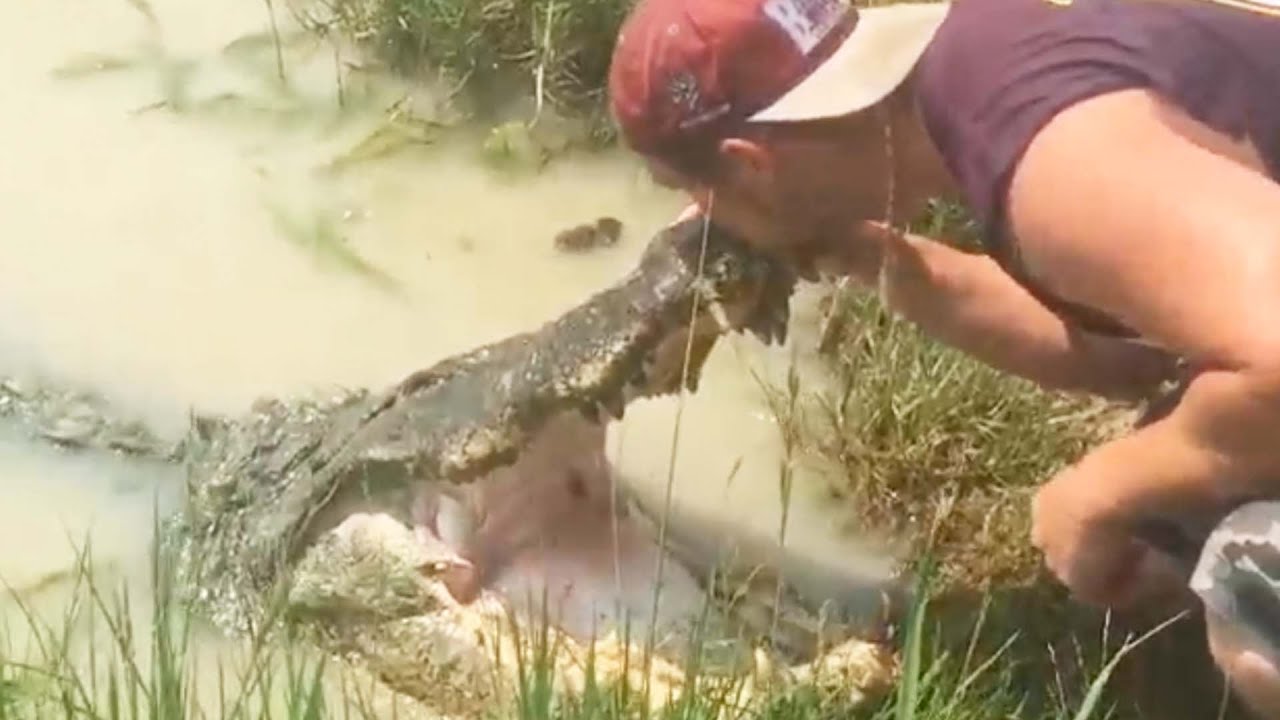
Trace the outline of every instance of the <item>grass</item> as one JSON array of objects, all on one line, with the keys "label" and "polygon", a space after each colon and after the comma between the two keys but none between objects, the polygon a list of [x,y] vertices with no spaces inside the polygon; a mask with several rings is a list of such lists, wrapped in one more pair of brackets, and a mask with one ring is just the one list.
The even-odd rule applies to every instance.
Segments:
[{"label": "grass", "polygon": [[[253,650],[245,657],[218,656],[212,665],[200,641],[202,627],[173,598],[170,566],[154,551],[148,595],[139,607],[123,581],[115,591],[105,587],[88,551],[79,553],[63,610],[43,613],[10,586],[0,598],[0,608],[15,606],[24,623],[25,648],[19,648],[9,625],[0,644],[0,719],[50,718],[123,720],[197,718],[236,720],[414,717],[411,700],[391,698],[369,678],[335,666],[307,645],[266,637],[246,640]],[[974,627],[967,651],[957,655],[942,645],[930,627],[932,616],[926,591],[912,610],[904,639],[903,681],[892,694],[872,704],[850,708],[829,688],[804,686],[768,697],[755,717],[773,720],[848,718],[852,720],[956,720],[1021,717],[1026,693],[1008,671],[1008,644],[989,656],[978,652],[982,623]],[[546,634],[532,633],[520,689],[508,705],[491,709],[490,717],[526,720],[695,720],[742,716],[728,713],[732,689],[694,691],[655,713],[646,709],[634,687],[589,684],[576,696],[559,696],[549,690],[550,649],[543,641]],[[1118,655],[1098,671],[1081,704],[1034,717],[1046,720],[1081,720],[1114,716],[1105,705],[1105,688]]]},{"label": "grass", "polygon": [[[1026,704],[1006,717],[1041,717],[1051,709],[1094,702],[1084,679],[1103,672],[1103,659],[1125,650],[1123,631],[1144,633],[1168,618],[1149,613],[1116,618],[1073,603],[1046,571],[1030,541],[1030,499],[1041,483],[1096,445],[1126,428],[1134,410],[1084,397],[1046,391],[995,370],[926,337],[912,325],[887,312],[875,297],[830,293],[839,331],[822,356],[833,382],[810,395],[789,421],[800,426],[801,453],[816,470],[831,501],[847,507],[852,532],[877,534],[897,543],[906,557],[936,557],[937,610],[952,628],[944,633],[948,647],[963,646],[975,614],[992,626],[995,645],[1008,654],[1003,669],[1017,686],[1034,690],[1020,698]],[[1216,717],[1221,693],[1196,621],[1178,623],[1120,669],[1122,692],[1114,698],[1127,715],[1163,702],[1159,717]],[[947,239],[962,250],[976,247],[976,227],[960,208],[938,204],[912,226],[914,230]]]},{"label": "grass", "polygon": [[536,122],[545,108],[588,120],[588,141],[605,146],[615,137],[605,109],[604,90],[614,40],[632,0],[320,0],[299,16],[304,26],[325,33],[335,32],[354,41],[370,57],[405,75],[439,78],[454,96],[464,97],[483,115],[506,105],[512,96],[533,98],[535,108],[529,122]]},{"label": "grass", "polygon": [[[220,654],[208,665],[211,645],[198,641],[208,631],[176,601],[172,583],[172,568],[154,551],[147,596],[137,601],[127,580],[109,588],[87,550],[78,553],[74,571],[64,584],[66,599],[55,608],[53,603],[34,603],[6,584],[0,595],[0,610],[16,610],[21,626],[0,626],[0,719],[50,718],[119,720],[208,718],[243,720],[388,717],[377,699],[387,691],[353,672],[330,671],[331,660],[309,648],[256,637],[244,645],[251,648],[245,656]],[[331,685],[337,680],[340,689],[336,694]]]},{"label": "grass", "polygon": [[1024,583],[1036,579],[1038,560],[1027,547],[1029,498],[1039,483],[1104,437],[1117,411],[1088,400],[1045,393],[924,338],[915,327],[887,313],[876,300],[858,296],[847,303],[846,334],[828,358],[835,380],[835,390],[814,399],[808,410],[807,452],[825,467],[831,496],[856,508],[865,529],[879,530],[897,537],[909,535],[913,555],[928,548],[939,553],[945,580],[984,590],[989,584]]},{"label": "grass", "polygon": [[[786,413],[796,451],[815,469],[832,501],[846,504],[857,519],[857,530],[905,540],[907,554],[915,558],[929,552],[939,559],[939,587],[986,591],[997,586],[1023,585],[1040,581],[1039,562],[1027,544],[1029,497],[1046,478],[1116,431],[1129,410],[1082,397],[1042,391],[1030,383],[1008,376],[927,337],[913,325],[888,312],[874,295],[831,289],[824,301],[837,329],[820,356],[830,375],[818,390],[806,393],[806,401]],[[913,228],[938,237],[950,237],[961,249],[973,243],[973,225],[956,207],[937,204]]]}]

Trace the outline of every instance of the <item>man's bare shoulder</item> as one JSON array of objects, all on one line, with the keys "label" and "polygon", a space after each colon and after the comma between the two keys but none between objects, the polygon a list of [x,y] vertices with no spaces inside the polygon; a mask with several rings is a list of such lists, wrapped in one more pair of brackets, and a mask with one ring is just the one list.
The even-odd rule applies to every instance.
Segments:
[{"label": "man's bare shoulder", "polygon": [[968,203],[995,243],[994,236],[1004,229],[1008,188],[1011,176],[1033,138],[1059,113],[1091,98],[1127,90],[1149,90],[1222,133],[1258,138],[1261,155],[1280,171],[1280,96],[1273,90],[1280,85],[1280,63],[1274,49],[1280,41],[1280,22],[1206,0],[1188,3],[1136,3],[1125,0],[957,0],[917,72],[917,94],[925,126],[962,187]]}]

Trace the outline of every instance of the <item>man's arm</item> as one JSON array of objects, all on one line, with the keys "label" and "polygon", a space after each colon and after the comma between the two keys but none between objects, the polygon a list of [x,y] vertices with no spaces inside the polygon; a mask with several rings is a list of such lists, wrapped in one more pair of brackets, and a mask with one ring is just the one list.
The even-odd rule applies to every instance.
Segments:
[{"label": "man's arm", "polygon": [[[1172,376],[1174,358],[1161,351],[1121,340],[1085,333],[1065,322],[1010,277],[991,258],[959,251],[941,242],[915,235],[891,234],[879,226],[870,225],[852,245],[865,255],[849,262],[851,276],[868,288],[879,284],[885,305],[937,340],[965,352],[995,368],[1029,379],[1045,388],[1092,393],[1115,399],[1133,400],[1145,397],[1159,382]],[[868,269],[882,266],[881,278]]]},{"label": "man's arm", "polygon": [[1103,310],[1202,368],[1175,409],[1157,422],[1097,449],[1048,484],[1037,499],[1035,537],[1051,567],[1082,597],[1106,603],[1122,602],[1134,592],[1122,563],[1135,561],[1135,554],[1122,552],[1126,528],[1144,517],[1191,515],[1255,494],[1275,495],[1280,488],[1280,202],[1280,185],[1225,152],[1226,140],[1139,91],[1123,91],[1089,100],[1059,114],[1033,141],[1018,168],[1010,191],[1010,218],[1024,257],[1061,295]]},{"label": "man's arm", "polygon": [[1011,221],[1025,258],[1065,297],[1106,311],[1205,370],[1191,385],[1179,407],[1164,420],[1087,458],[1084,464],[1101,468],[1119,461],[1134,492],[1179,487],[1234,493],[1259,475],[1280,472],[1280,331],[1280,186],[1255,169],[1209,149],[1223,140],[1139,91],[1125,91],[1088,101],[1059,115],[1032,143],[1016,174],[1010,196]]}]

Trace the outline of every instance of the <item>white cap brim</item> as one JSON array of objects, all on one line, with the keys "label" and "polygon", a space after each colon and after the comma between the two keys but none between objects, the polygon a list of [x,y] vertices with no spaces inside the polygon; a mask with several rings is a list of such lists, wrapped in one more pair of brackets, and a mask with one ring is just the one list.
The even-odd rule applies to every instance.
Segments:
[{"label": "white cap brim", "polygon": [[904,81],[926,50],[951,7],[949,2],[923,2],[860,8],[858,23],[844,43],[820,66],[803,81],[770,106],[750,117],[751,122],[788,122],[836,117],[856,112],[871,106],[888,96]]}]

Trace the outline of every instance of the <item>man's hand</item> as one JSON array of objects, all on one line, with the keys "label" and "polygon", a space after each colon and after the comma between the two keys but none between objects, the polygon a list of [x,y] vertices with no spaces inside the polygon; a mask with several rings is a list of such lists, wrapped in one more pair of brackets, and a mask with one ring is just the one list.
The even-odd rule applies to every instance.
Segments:
[{"label": "man's hand", "polygon": [[1177,562],[1134,536],[1135,519],[1116,506],[1106,484],[1073,468],[1057,475],[1037,492],[1032,505],[1032,542],[1044,553],[1046,565],[1078,600],[1095,605],[1114,608],[1126,608],[1155,595],[1174,594],[1179,591],[1182,579]]}]

